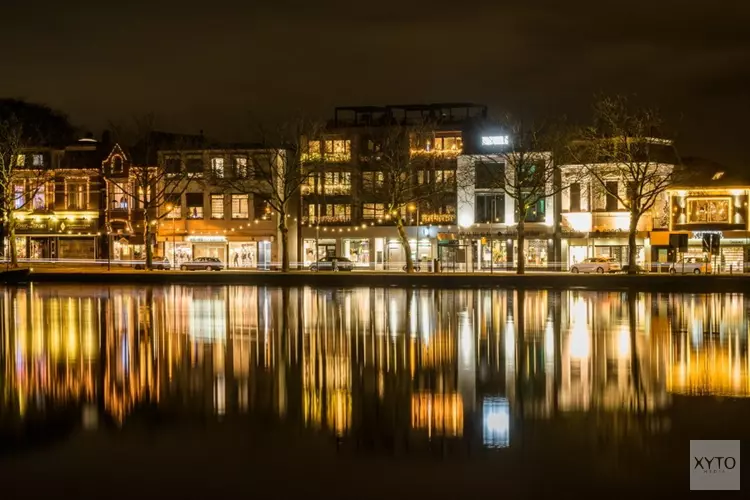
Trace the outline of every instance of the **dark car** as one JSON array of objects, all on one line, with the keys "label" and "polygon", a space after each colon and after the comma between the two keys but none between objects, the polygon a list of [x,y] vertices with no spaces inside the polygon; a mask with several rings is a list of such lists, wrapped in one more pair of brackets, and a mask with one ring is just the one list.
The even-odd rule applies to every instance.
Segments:
[{"label": "dark car", "polygon": [[187,262],[185,262],[180,265],[180,270],[203,270],[210,271],[214,270],[219,271],[224,269],[224,265],[217,257],[200,257]]},{"label": "dark car", "polygon": [[[168,258],[161,256],[152,256],[152,269],[159,270],[168,270],[172,268],[171,263]],[[146,269],[146,261],[145,260],[141,261],[137,261],[134,265],[134,269]]]},{"label": "dark car", "polygon": [[310,265],[310,271],[353,271],[354,263],[347,258],[343,257],[328,256]]}]

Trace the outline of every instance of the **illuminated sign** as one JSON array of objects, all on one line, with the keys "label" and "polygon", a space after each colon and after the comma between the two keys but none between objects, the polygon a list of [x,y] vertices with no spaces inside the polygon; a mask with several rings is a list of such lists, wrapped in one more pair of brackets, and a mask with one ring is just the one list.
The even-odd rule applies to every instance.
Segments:
[{"label": "illuminated sign", "polygon": [[509,145],[509,136],[505,135],[501,136],[482,136],[482,146],[492,146]]},{"label": "illuminated sign", "polygon": [[198,243],[202,242],[211,243],[225,242],[227,241],[225,236],[210,236],[188,236],[186,241]]},{"label": "illuminated sign", "polygon": [[714,231],[709,230],[705,231],[694,231],[692,236],[696,239],[701,239],[706,235],[718,235],[719,239],[723,237],[723,232],[721,231]]}]

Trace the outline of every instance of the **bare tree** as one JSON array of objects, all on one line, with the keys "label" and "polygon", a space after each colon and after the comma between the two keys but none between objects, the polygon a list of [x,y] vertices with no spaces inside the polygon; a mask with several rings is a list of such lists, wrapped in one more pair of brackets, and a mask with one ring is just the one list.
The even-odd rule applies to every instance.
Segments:
[{"label": "bare tree", "polygon": [[457,142],[446,148],[442,145],[436,145],[436,140],[443,139],[435,135],[436,131],[428,124],[405,125],[391,124],[371,132],[373,147],[370,156],[371,164],[382,177],[381,199],[384,203],[385,217],[393,220],[397,228],[399,239],[406,257],[406,270],[409,274],[414,271],[414,265],[411,248],[405,226],[405,216],[411,211],[417,211],[421,208],[433,209],[444,204],[455,207],[456,200],[457,180],[455,163],[444,161],[449,158],[455,158],[461,151],[460,139],[451,138]]},{"label": "bare tree", "polygon": [[557,160],[566,140],[567,130],[562,121],[549,121],[537,123],[518,120],[507,114],[495,127],[504,131],[504,135],[494,135],[490,137],[497,143],[485,144],[488,153],[474,155],[474,169],[468,174],[486,188],[500,190],[515,201],[514,221],[516,225],[518,250],[517,273],[524,274],[526,261],[523,257],[527,219],[537,222],[542,222],[551,215],[540,210],[540,203],[565,189]]},{"label": "bare tree", "polygon": [[[582,166],[584,171],[596,180],[606,194],[617,200],[630,214],[628,238],[629,274],[637,273],[636,259],[637,255],[636,237],[638,225],[642,217],[650,211],[672,183],[677,155],[672,141],[661,137],[662,120],[657,110],[646,108],[636,108],[623,96],[597,98],[594,104],[594,124],[581,130],[578,138],[569,147],[570,155],[574,162]],[[624,191],[618,188],[621,183],[625,186]],[[611,180],[618,181],[610,184]]]},{"label": "bare tree", "polygon": [[169,214],[176,205],[177,201],[186,190],[191,180],[200,176],[201,173],[187,171],[181,160],[158,162],[157,151],[163,148],[178,151],[184,146],[195,146],[194,141],[202,142],[202,138],[195,138],[191,141],[185,136],[158,133],[155,129],[156,118],[152,113],[142,116],[133,118],[132,122],[124,125],[112,124],[114,137],[127,152],[131,163],[126,176],[114,170],[105,171],[105,181],[116,186],[132,199],[142,214],[144,231],[144,243],[146,250],[146,269],[152,270],[153,250],[151,243],[155,223]]},{"label": "bare tree", "polygon": [[299,201],[301,188],[313,174],[322,168],[323,158],[320,151],[310,151],[308,144],[310,140],[319,136],[323,128],[322,123],[306,118],[295,118],[271,127],[259,126],[256,134],[259,139],[256,152],[252,158],[252,163],[233,172],[211,172],[208,178],[211,183],[229,191],[251,194],[255,198],[259,198],[265,201],[269,209],[277,215],[278,219],[277,227],[281,238],[282,272],[289,272],[290,266],[288,232],[288,220],[292,215],[293,203]]},{"label": "bare tree", "polygon": [[9,262],[12,267],[18,267],[16,240],[17,213],[27,211],[32,208],[37,194],[44,193],[44,188],[52,179],[49,162],[36,160],[42,156],[37,154],[28,155],[30,144],[24,131],[24,124],[12,118],[0,121],[0,209],[2,215],[5,232],[9,240],[10,251]]}]

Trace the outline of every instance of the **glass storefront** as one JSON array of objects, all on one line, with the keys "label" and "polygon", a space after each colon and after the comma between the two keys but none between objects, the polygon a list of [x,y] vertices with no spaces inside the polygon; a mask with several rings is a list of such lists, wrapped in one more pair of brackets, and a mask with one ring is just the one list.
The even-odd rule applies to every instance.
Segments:
[{"label": "glass storefront", "polygon": [[348,258],[356,264],[365,266],[370,264],[370,250],[369,239],[343,239],[343,256]]},{"label": "glass storefront", "polygon": [[229,258],[228,266],[234,268],[253,268],[257,267],[258,261],[258,246],[257,242],[245,242],[235,243],[229,242]]},{"label": "glass storefront", "polygon": [[[629,264],[629,250],[627,245],[618,245],[616,246],[594,246],[594,256],[597,257],[613,258],[622,265]],[[644,247],[639,244],[636,248],[637,253],[636,256],[636,263],[641,266],[645,266],[645,254]]]},{"label": "glass storefront", "polygon": [[96,255],[96,240],[93,238],[60,238],[58,241],[58,245],[59,257],[62,259],[95,259]]},{"label": "glass storefront", "polygon": [[[303,246],[304,262],[306,266],[321,259],[326,256],[335,256],[336,252],[336,243],[334,239],[305,239],[303,242]],[[316,241],[317,243],[317,250],[316,247]]]},{"label": "glass storefront", "polygon": [[226,244],[222,243],[218,244],[212,243],[193,243],[193,257],[194,259],[205,257],[218,258],[222,263],[226,263]]},{"label": "glass storefront", "polygon": [[504,267],[507,263],[507,245],[506,240],[500,240],[486,241],[485,245],[480,242],[478,243],[481,247],[481,269],[488,269],[491,267]]},{"label": "glass storefront", "polygon": [[192,260],[193,256],[192,249],[192,244],[188,242],[178,242],[174,243],[170,241],[164,243],[164,256],[170,260],[173,264],[176,267],[185,262]]},{"label": "glass storefront", "polygon": [[584,245],[571,245],[568,250],[569,258],[569,266],[579,263],[586,259],[588,256],[588,251],[589,247]]},{"label": "glass storefront", "polygon": [[[524,248],[523,257],[525,260],[527,267],[545,267],[548,263],[548,241],[545,239],[529,239],[524,241]],[[518,242],[514,240],[514,252],[518,257]]]}]

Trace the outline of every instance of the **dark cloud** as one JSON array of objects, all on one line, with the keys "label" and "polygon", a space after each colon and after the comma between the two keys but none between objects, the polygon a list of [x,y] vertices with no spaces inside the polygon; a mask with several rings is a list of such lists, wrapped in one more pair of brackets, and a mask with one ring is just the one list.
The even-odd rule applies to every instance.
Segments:
[{"label": "dark cloud", "polygon": [[739,133],[750,110],[747,90],[750,86],[750,7],[739,1],[634,0],[624,3],[593,1],[425,1],[383,0],[373,3],[338,1],[257,0],[253,2],[129,2],[125,3],[4,0],[0,42],[6,50],[0,95],[24,96],[62,108],[79,121],[98,128],[109,119],[150,110],[158,112],[166,126],[238,136],[249,113],[263,119],[301,110],[326,116],[334,105],[421,101],[476,101],[488,103],[497,113],[507,110],[527,114],[567,114],[580,119],[586,118],[593,92],[622,92],[636,95],[646,103],[657,104],[680,135],[682,150],[735,164],[750,160]]}]

